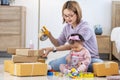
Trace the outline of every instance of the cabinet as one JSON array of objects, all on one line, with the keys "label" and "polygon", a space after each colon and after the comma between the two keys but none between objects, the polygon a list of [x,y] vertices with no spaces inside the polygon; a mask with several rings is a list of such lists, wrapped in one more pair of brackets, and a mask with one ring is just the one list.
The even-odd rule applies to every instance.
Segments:
[{"label": "cabinet", "polygon": [[25,36],[26,32],[25,32],[26,30],[26,26],[25,28],[26,24],[26,11],[25,7],[21,6],[0,6],[0,51],[6,51],[8,47],[25,47]]},{"label": "cabinet", "polygon": [[109,54],[109,58],[111,61],[111,45],[110,36],[104,35],[97,35],[96,38],[97,38],[98,48],[99,53],[108,54]]}]

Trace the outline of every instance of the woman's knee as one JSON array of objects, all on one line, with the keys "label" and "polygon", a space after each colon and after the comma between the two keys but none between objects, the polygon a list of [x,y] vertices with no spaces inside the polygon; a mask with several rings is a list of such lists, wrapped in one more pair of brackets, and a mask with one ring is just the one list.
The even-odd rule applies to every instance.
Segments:
[{"label": "woman's knee", "polygon": [[91,63],[99,62],[103,62],[103,60],[99,58],[92,58]]}]

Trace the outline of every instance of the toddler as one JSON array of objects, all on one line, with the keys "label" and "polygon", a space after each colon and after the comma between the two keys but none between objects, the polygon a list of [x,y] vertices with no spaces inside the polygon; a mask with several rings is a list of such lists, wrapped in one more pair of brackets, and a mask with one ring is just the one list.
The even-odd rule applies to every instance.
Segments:
[{"label": "toddler", "polygon": [[91,56],[89,52],[83,45],[85,40],[84,39],[80,34],[71,34],[68,39],[68,41],[70,45],[71,49],[70,54],[67,55],[66,60],[67,64],[60,64],[60,71],[65,74],[69,73],[70,72],[72,68],[74,68],[79,72],[86,72],[91,61]]}]

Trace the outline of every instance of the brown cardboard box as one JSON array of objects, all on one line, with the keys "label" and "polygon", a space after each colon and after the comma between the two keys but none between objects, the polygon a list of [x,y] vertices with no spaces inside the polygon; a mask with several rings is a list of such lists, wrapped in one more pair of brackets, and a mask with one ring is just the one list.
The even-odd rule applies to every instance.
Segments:
[{"label": "brown cardboard box", "polygon": [[98,76],[105,76],[112,75],[119,74],[119,70],[118,63],[116,62],[110,61],[106,61],[108,62],[97,63],[93,63],[93,70],[95,75]]},{"label": "brown cardboard box", "polygon": [[16,48],[10,47],[8,48],[7,49],[7,53],[14,55],[16,54],[16,49],[30,49],[28,48]]},{"label": "brown cardboard box", "polygon": [[4,71],[9,72],[10,72],[10,68],[11,64],[14,64],[12,60],[5,60],[4,63]]},{"label": "brown cardboard box", "polygon": [[28,56],[24,56],[12,55],[12,61],[15,63],[20,63],[24,62],[22,63],[26,62],[30,63],[31,62],[37,62],[38,58],[37,56],[31,56],[33,57]]},{"label": "brown cardboard box", "polygon": [[42,56],[44,54],[44,50],[40,49],[38,50],[39,56]]},{"label": "brown cardboard box", "polygon": [[38,60],[38,62],[45,63],[45,59],[39,58],[38,58],[37,62]]},{"label": "brown cardboard box", "polygon": [[41,56],[42,53],[43,55],[43,50],[38,50],[26,49],[16,49],[16,55],[31,56]]},{"label": "brown cardboard box", "polygon": [[[11,75],[16,75],[16,76],[38,76],[38,75],[47,75],[47,64],[38,62],[37,63],[13,63],[11,60],[7,61],[9,63],[9,67],[7,67],[8,65],[6,65],[4,66],[5,69],[8,68],[9,72]],[[6,61],[5,62],[6,62]]]}]

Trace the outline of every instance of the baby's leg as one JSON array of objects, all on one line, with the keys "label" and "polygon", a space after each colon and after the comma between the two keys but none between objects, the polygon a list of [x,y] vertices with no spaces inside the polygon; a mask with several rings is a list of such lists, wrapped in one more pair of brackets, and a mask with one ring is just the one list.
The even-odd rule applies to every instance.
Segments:
[{"label": "baby's leg", "polygon": [[61,63],[62,64],[66,64],[66,56],[63,56],[63,57],[50,61],[49,64],[52,68],[52,69],[56,71],[60,71],[59,67]]}]

